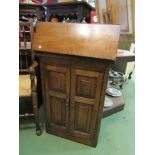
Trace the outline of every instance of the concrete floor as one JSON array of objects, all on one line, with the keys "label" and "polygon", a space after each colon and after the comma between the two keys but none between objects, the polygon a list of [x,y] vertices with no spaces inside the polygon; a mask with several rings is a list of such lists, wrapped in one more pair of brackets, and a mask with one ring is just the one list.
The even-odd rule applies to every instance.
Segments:
[{"label": "concrete floor", "polygon": [[135,122],[134,117],[135,113],[134,109],[135,97],[135,93],[134,86],[135,88],[134,74],[132,78],[126,85],[125,85],[123,90],[125,101],[125,107],[123,111],[117,113],[110,116],[106,118],[102,119],[101,127],[98,142],[98,144],[96,148],[91,147],[75,142],[55,136],[47,134],[44,128],[43,133],[43,134],[39,137],[35,135],[35,128],[24,128],[22,127],[19,132],[19,149],[20,155],[134,155],[135,150],[135,146],[134,142],[135,134],[134,128]]}]

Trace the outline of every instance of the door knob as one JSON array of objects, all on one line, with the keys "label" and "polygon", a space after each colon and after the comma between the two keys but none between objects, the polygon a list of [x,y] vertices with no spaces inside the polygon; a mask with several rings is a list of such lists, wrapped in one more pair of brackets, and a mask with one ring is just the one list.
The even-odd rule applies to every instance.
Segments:
[{"label": "door knob", "polygon": [[68,107],[69,105],[69,99],[67,97],[65,105]]},{"label": "door knob", "polygon": [[73,102],[71,105],[71,108],[75,108],[75,104]]}]

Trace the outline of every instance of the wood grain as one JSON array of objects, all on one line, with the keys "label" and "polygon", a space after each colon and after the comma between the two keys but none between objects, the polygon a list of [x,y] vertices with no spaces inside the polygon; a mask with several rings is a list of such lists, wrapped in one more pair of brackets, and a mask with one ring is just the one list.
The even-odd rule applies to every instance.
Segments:
[{"label": "wood grain", "polygon": [[103,103],[108,76],[109,66],[106,62],[102,60],[98,61],[92,58],[87,62],[88,58],[78,57],[72,56],[58,55],[41,52],[43,55],[39,55],[41,70],[42,87],[45,106],[46,126],[46,130],[48,133],[63,137],[75,141],[92,146],[97,146],[97,139],[99,131],[101,118],[102,118],[103,107]]},{"label": "wood grain", "polygon": [[61,23],[39,22],[37,26],[32,46],[33,51],[41,51],[45,52],[63,54],[70,55],[87,57],[104,59],[113,60],[113,62],[116,58],[117,49],[119,38],[120,30],[120,26],[118,25],[109,25],[93,24]]}]

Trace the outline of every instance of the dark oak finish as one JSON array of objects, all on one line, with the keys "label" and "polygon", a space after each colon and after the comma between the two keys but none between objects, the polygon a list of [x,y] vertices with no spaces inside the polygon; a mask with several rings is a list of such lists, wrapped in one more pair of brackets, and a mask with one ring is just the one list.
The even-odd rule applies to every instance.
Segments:
[{"label": "dark oak finish", "polygon": [[[35,52],[35,56],[39,58],[41,74],[43,98],[45,105],[46,129],[48,133],[56,135],[88,145],[92,146],[96,146],[99,133],[100,126],[103,110],[103,104],[108,77],[109,68],[111,61],[115,60],[117,49],[116,45],[117,45],[119,37],[118,26],[90,25],[80,24],[63,24],[39,23],[37,27],[35,36],[33,42],[33,49]],[[81,28],[89,31],[89,35],[83,36],[82,34],[78,33]],[[92,32],[93,38],[89,39]],[[64,34],[65,31],[67,36],[60,34]],[[100,35],[98,34],[104,34],[104,36]],[[41,49],[38,47],[41,46]]]},{"label": "dark oak finish", "polygon": [[32,14],[36,15],[37,19],[40,21],[45,21],[45,11],[43,6],[38,4],[28,4],[24,3],[26,4],[19,4],[19,15],[25,15]]},{"label": "dark oak finish", "polygon": [[79,21],[84,17],[88,18],[88,22],[90,23],[90,21],[91,11],[95,9],[93,8],[86,2],[82,1],[83,2],[66,2],[56,3],[45,5],[47,7],[46,20],[47,21],[51,20],[50,19],[51,14],[56,15],[56,14],[60,16],[68,16],[70,14],[76,14]]}]

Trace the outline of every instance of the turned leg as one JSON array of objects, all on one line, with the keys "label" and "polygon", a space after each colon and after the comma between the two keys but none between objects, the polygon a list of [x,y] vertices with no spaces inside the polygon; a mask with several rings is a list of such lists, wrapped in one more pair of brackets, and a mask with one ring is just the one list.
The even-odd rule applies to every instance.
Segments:
[{"label": "turned leg", "polygon": [[39,121],[39,117],[38,102],[37,91],[35,81],[35,75],[33,74],[30,75],[31,80],[31,84],[32,96],[32,100],[33,110],[35,117],[36,129],[36,133],[39,137],[42,133],[42,131],[40,127]]}]

